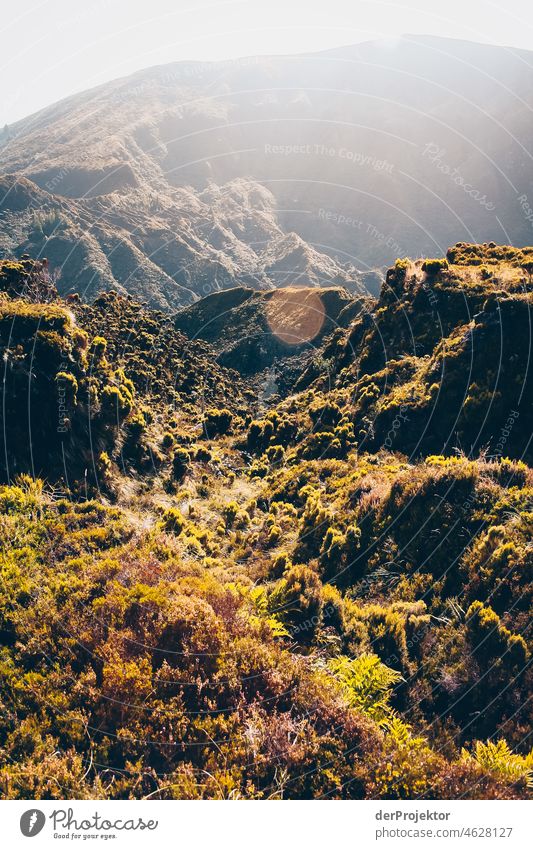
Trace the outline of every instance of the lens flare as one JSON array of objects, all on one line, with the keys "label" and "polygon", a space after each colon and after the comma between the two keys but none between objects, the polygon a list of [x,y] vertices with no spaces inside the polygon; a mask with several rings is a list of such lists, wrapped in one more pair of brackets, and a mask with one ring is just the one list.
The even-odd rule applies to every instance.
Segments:
[{"label": "lens flare", "polygon": [[303,343],[312,341],[321,331],[325,318],[325,308],[318,289],[292,287],[273,291],[266,304],[266,316],[271,332],[279,339],[287,345],[297,346]]}]

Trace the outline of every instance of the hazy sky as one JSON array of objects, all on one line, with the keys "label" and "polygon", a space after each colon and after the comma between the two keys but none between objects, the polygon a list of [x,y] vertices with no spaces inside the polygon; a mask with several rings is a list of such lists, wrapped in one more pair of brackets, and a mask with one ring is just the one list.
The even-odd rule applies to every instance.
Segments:
[{"label": "hazy sky", "polygon": [[290,53],[321,49],[381,37],[393,37],[405,33],[426,33],[533,49],[533,14],[531,0],[404,0],[319,0],[147,0],[2,0],[0,67],[0,125],[10,123],[68,95],[147,66],[185,59],[207,60],[268,53]]}]

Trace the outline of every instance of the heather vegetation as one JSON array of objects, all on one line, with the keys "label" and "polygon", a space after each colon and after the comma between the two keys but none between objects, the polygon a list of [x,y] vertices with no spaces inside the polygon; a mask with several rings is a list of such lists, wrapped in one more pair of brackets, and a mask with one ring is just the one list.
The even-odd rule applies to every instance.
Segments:
[{"label": "heather vegetation", "polygon": [[[533,475],[529,440],[531,399],[529,250],[457,244],[444,259],[396,262],[376,302],[360,303],[311,349],[290,355],[291,387],[262,393],[265,373],[250,374],[249,361],[222,364],[216,338],[187,338],[183,317],[169,317],[112,292],[87,305],[75,296],[63,301],[49,285],[46,267],[13,263],[1,264],[0,329],[4,375],[0,501],[0,793],[6,798],[299,799],[303,798],[506,799],[530,797],[533,780],[531,717]],[[283,370],[283,349],[277,348],[275,366]]]}]

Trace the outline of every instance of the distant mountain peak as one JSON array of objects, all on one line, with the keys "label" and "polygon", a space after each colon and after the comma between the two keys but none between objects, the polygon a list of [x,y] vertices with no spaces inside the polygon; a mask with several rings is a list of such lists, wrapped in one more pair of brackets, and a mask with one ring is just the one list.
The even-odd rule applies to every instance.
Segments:
[{"label": "distant mountain peak", "polygon": [[0,144],[0,168],[21,182],[4,193],[0,223],[1,255],[47,255],[60,275],[61,291],[75,290],[87,297],[111,287],[132,293],[160,308],[173,309],[217,290],[242,285],[263,289],[294,282],[314,286],[340,285],[361,293],[370,279],[375,293],[384,268],[400,256],[440,255],[446,245],[460,241],[531,242],[531,224],[519,197],[525,192],[533,114],[533,53],[409,33],[396,41],[380,40],[302,56],[273,56],[212,63],[179,62],[144,70],[69,98],[13,125]]}]

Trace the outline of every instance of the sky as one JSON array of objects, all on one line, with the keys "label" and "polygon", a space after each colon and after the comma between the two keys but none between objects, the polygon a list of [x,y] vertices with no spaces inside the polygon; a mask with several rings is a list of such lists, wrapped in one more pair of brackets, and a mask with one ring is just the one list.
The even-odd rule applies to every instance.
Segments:
[{"label": "sky", "polygon": [[272,53],[302,53],[379,38],[394,38],[406,33],[439,35],[533,50],[533,7],[530,0],[403,0],[235,0],[3,0],[0,21],[0,128],[71,94],[149,66],[182,60],[213,60]]}]

